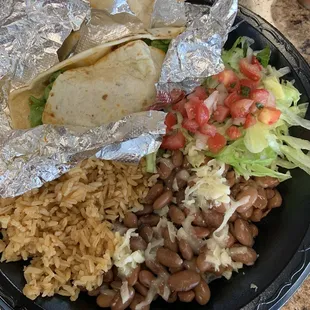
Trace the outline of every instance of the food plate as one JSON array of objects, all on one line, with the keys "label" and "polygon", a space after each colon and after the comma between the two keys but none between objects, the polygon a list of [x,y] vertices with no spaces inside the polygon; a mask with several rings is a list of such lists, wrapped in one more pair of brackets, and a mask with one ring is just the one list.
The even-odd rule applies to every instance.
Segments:
[{"label": "food plate", "polygon": [[[239,309],[243,307],[247,309],[279,309],[281,306],[294,291],[309,272],[309,257],[310,235],[309,231],[310,215],[308,209],[310,204],[309,177],[304,171],[297,169],[292,172],[293,178],[281,184],[279,189],[283,197],[283,207],[274,211],[258,225],[260,232],[254,247],[259,254],[259,259],[253,267],[243,269],[239,274],[235,274],[229,281],[222,279],[211,282],[212,297],[210,303],[203,309]],[[301,102],[310,101],[310,69],[307,63],[292,45],[275,29],[265,21],[242,6],[234,25],[241,25],[231,32],[227,44],[229,48],[238,36],[248,36],[255,40],[254,49],[260,49],[269,44],[272,52],[271,64],[278,68],[289,66],[292,72],[285,78],[289,80],[295,80],[295,85],[302,94]],[[96,309],[95,299],[82,294],[76,302],[71,302],[65,297],[57,296],[50,298],[38,298],[34,303],[20,293],[24,285],[23,266],[21,262],[0,264],[0,281],[1,285],[0,294],[3,301],[2,308],[7,309],[73,309]],[[152,305],[151,309],[187,309],[190,305],[179,303],[169,304],[157,300]],[[310,133],[300,128],[294,128],[292,135],[310,140]],[[197,308],[201,308],[195,303],[190,306]],[[253,283],[257,289],[250,289]],[[309,109],[306,118],[310,117]]]}]

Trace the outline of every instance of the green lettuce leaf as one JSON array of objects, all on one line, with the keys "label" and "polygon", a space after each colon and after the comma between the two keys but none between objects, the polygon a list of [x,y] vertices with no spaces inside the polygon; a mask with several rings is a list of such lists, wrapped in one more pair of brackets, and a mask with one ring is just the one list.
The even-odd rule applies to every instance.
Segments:
[{"label": "green lettuce leaf", "polygon": [[270,47],[267,45],[263,50],[258,52],[256,55],[257,58],[260,62],[265,69],[268,66],[270,58],[271,52]]},{"label": "green lettuce leaf", "polygon": [[170,39],[162,40],[156,40],[144,39],[143,41],[148,45],[161,50],[167,53],[171,40]]}]

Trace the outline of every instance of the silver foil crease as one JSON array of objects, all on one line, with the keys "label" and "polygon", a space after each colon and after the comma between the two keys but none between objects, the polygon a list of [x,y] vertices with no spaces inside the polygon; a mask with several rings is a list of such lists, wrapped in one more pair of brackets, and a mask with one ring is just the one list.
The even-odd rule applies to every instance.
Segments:
[{"label": "silver foil crease", "polygon": [[157,111],[150,111],[132,114],[117,122],[90,129],[85,132],[75,128],[66,128],[62,126],[43,125],[29,130],[12,130],[6,137],[0,141],[0,197],[13,197],[25,193],[31,189],[40,187],[46,182],[53,180],[69,170],[82,160],[94,156],[103,159],[113,159],[128,162],[137,162],[144,156],[157,150],[161,143],[161,137],[165,132],[164,120],[166,113]]},{"label": "silver foil crease", "polygon": [[151,19],[151,25],[153,28],[168,27],[181,27],[186,24],[185,5],[183,0],[169,0],[171,1],[163,0],[155,0],[153,11]]},{"label": "silver foil crease", "polygon": [[225,68],[221,59],[221,50],[227,38],[227,36],[236,16],[238,8],[238,0],[218,0],[211,8],[207,6],[197,5],[186,3],[186,13],[188,20],[187,30],[173,40],[167,53],[157,88],[161,94],[166,93],[169,101],[169,92],[175,88],[183,89],[187,92],[191,92],[195,86],[200,85],[204,78],[218,73]]}]

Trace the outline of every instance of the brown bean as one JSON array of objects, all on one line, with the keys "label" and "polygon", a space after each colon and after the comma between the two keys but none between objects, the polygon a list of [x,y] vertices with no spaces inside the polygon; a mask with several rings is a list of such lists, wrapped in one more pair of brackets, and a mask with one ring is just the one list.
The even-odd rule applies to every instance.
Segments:
[{"label": "brown bean", "polygon": [[197,286],[200,281],[200,276],[196,272],[188,270],[184,270],[174,274],[170,276],[168,280],[168,284],[171,290],[174,291],[178,292],[183,291],[188,291],[193,289],[193,288]]},{"label": "brown bean", "polygon": [[231,217],[230,216],[229,222],[234,222],[238,217],[238,213],[236,212],[234,212]]},{"label": "brown bean", "polygon": [[236,198],[237,200],[238,201],[244,197],[248,196],[249,198],[248,202],[245,203],[238,207],[237,210],[238,212],[242,213],[248,210],[253,204],[256,200],[258,196],[258,192],[256,188],[252,186],[245,186],[242,190],[237,196]]},{"label": "brown bean", "polygon": [[280,207],[282,203],[282,198],[280,194],[277,190],[275,190],[275,194],[274,197],[273,197],[268,201],[268,205],[267,205],[269,209]]},{"label": "brown bean", "polygon": [[236,239],[242,244],[249,247],[253,246],[254,242],[251,229],[249,223],[246,221],[242,219],[237,219],[234,224],[234,231]]},{"label": "brown bean", "polygon": [[253,238],[257,237],[259,232],[257,226],[251,223],[250,226],[250,227],[252,234]]},{"label": "brown bean", "polygon": [[120,289],[122,285],[122,281],[120,280],[115,280],[111,282],[110,285],[113,289],[118,290]]},{"label": "brown bean", "polygon": [[236,180],[235,173],[232,169],[232,171],[228,171],[226,175],[227,183],[229,187],[231,187],[235,185],[236,184]]},{"label": "brown bean", "polygon": [[185,260],[183,263],[183,267],[187,270],[195,271],[195,272],[199,273],[199,270],[197,266],[197,259],[194,255],[193,259],[189,260]]},{"label": "brown bean", "polygon": [[133,269],[129,277],[127,277],[128,285],[130,286],[134,286],[136,283],[137,282],[140,271],[141,269],[139,264],[135,269]]},{"label": "brown bean", "polygon": [[194,215],[195,217],[192,223],[194,225],[201,227],[207,227],[207,224],[202,214],[202,212],[198,212],[194,213]]},{"label": "brown bean", "polygon": [[176,150],[172,152],[172,154],[171,158],[172,162],[175,167],[179,167],[182,166],[183,162],[183,155],[182,151],[178,150]]},{"label": "brown bean", "polygon": [[165,185],[165,189],[168,190],[173,190],[173,185],[177,171],[176,172],[177,167],[175,170],[173,170],[169,177],[165,180],[164,179]]},{"label": "brown bean", "polygon": [[176,200],[176,203],[178,206],[182,206],[183,204],[183,202],[185,198],[185,191],[183,190],[179,190],[181,191],[176,192],[175,196]]},{"label": "brown bean", "polygon": [[114,295],[112,290],[111,293],[107,294],[104,294],[104,293],[97,296],[96,302],[98,306],[103,308],[107,308],[111,307],[113,299],[114,299],[116,293],[114,293]]},{"label": "brown bean", "polygon": [[241,191],[244,186],[244,184],[240,183],[236,183],[233,187],[232,185],[231,192],[231,196],[233,196],[235,198],[240,191]]},{"label": "brown bean", "polygon": [[137,228],[138,226],[138,220],[137,216],[133,213],[131,212],[129,212],[125,214],[124,219],[124,225],[128,228]]},{"label": "brown bean", "polygon": [[156,199],[163,193],[164,189],[163,183],[159,182],[152,187],[150,189],[147,194],[148,195],[144,198],[144,202],[147,204],[153,204]]},{"label": "brown bean", "polygon": [[275,178],[267,176],[263,177],[255,177],[254,179],[256,183],[260,186],[264,188],[272,188],[276,187],[279,183],[279,180]]},{"label": "brown bean", "polygon": [[103,281],[104,283],[108,283],[112,282],[114,277],[112,269],[108,270],[107,272],[103,273]]},{"label": "brown bean", "polygon": [[205,272],[214,270],[214,265],[206,260],[207,253],[200,253],[197,258],[197,262],[196,263],[199,270],[204,273]]},{"label": "brown bean", "polygon": [[186,187],[188,183],[187,184],[189,177],[190,179],[190,175],[188,171],[184,169],[178,171],[175,176],[178,188],[178,190],[182,189]]},{"label": "brown bean", "polygon": [[99,295],[100,293],[100,287],[98,287],[98,288],[91,291],[89,291],[87,292],[89,296],[95,297]]},{"label": "brown bean", "polygon": [[143,251],[147,248],[147,244],[146,243],[142,238],[143,237],[137,236],[133,237],[131,237],[130,240],[130,247],[132,251],[143,250]]},{"label": "brown bean", "polygon": [[171,190],[167,190],[156,199],[153,205],[154,210],[158,210],[161,209],[170,203],[172,199],[173,195]]},{"label": "brown bean", "polygon": [[260,187],[257,188],[258,196],[253,205],[255,208],[262,209],[266,208],[268,201],[266,196],[266,192],[264,188]]},{"label": "brown bean", "polygon": [[156,226],[158,223],[160,219],[160,216],[156,214],[150,214],[142,216],[139,219],[139,224],[143,224],[148,225],[152,227]]},{"label": "brown bean", "polygon": [[148,289],[149,288],[147,288],[143,285],[141,283],[137,282],[134,286],[135,290],[141,294],[141,295],[145,297],[146,295],[147,297]]},{"label": "brown bean", "polygon": [[256,254],[255,250],[249,247],[243,246],[235,246],[231,248],[230,249],[230,254],[232,259],[236,262],[240,262],[248,266],[249,266],[253,265],[257,258],[257,254]]},{"label": "brown bean", "polygon": [[192,227],[193,233],[197,238],[201,239],[205,238],[210,235],[210,229],[209,229],[205,227],[200,227],[194,226]]},{"label": "brown bean", "polygon": [[143,209],[139,211],[138,210],[135,214],[138,216],[142,216],[150,214],[153,212],[153,206],[148,204],[146,205],[144,205]]},{"label": "brown bean", "polygon": [[195,294],[195,298],[198,304],[199,303],[201,305],[205,305],[209,302],[211,295],[211,293],[208,284],[204,281],[206,280],[201,279],[201,280],[194,290]]},{"label": "brown bean", "polygon": [[183,261],[180,256],[176,253],[170,250],[163,247],[162,247],[157,250],[156,255],[158,262],[167,267],[179,267],[182,265]]},{"label": "brown bean", "polygon": [[212,209],[217,212],[223,214],[225,214],[227,210],[225,204],[221,203],[223,204],[221,204],[218,206],[214,206]]},{"label": "brown bean", "polygon": [[266,197],[268,200],[274,197],[275,195],[275,191],[272,189],[268,189],[267,187],[266,192]]},{"label": "brown bean", "polygon": [[189,302],[193,301],[194,297],[195,299],[195,295],[194,291],[190,290],[191,291],[183,292],[178,292],[178,296],[181,302]]},{"label": "brown bean", "polygon": [[179,267],[175,267],[169,268],[169,272],[172,274],[183,270],[184,269],[183,266],[183,265]]},{"label": "brown bean", "polygon": [[222,223],[224,218],[224,215],[220,213],[215,211],[216,210],[207,210],[202,212],[204,219],[208,227],[218,228]]},{"label": "brown bean", "polygon": [[158,173],[160,178],[164,180],[168,178],[169,177],[171,173],[174,168],[174,166],[171,160],[171,159],[167,158],[169,159],[165,159],[164,158],[165,162],[161,161],[157,170]]},{"label": "brown bean", "polygon": [[[145,299],[146,298],[138,293],[135,293],[135,295],[130,305],[130,309],[133,310],[137,310],[137,305],[144,301]],[[146,305],[139,309],[142,310],[148,310],[150,309],[150,305]]]},{"label": "brown bean", "polygon": [[123,310],[127,308],[131,303],[133,299],[135,294],[135,290],[130,286],[128,286],[128,290],[129,296],[128,300],[124,303],[123,304],[120,292],[117,292],[115,296],[112,301],[111,308],[111,310]]},{"label": "brown bean", "polygon": [[236,241],[236,239],[229,231],[228,236],[226,243],[226,247],[229,248],[233,246]]},{"label": "brown bean", "polygon": [[186,260],[190,260],[192,259],[194,254],[192,249],[190,245],[186,240],[182,239],[180,240],[179,241],[179,249],[183,258]]},{"label": "brown bean", "polygon": [[139,283],[140,283],[145,286],[145,287],[150,288],[151,285],[154,280],[156,280],[156,277],[150,271],[146,270],[141,270],[139,274]]},{"label": "brown bean", "polygon": [[185,156],[183,160],[182,168],[188,169],[192,168],[192,167],[188,160],[186,156]]},{"label": "brown bean", "polygon": [[251,207],[246,211],[242,213],[240,213],[240,215],[243,219],[247,220],[252,216],[254,209],[253,205],[252,207]]},{"label": "brown bean", "polygon": [[146,243],[149,243],[151,240],[153,236],[153,230],[149,225],[145,225],[139,230],[139,234],[143,239]]},{"label": "brown bean", "polygon": [[252,216],[251,215],[250,220],[254,222],[258,222],[262,219],[263,215],[263,211],[260,209],[254,209]]},{"label": "brown bean", "polygon": [[156,275],[158,276],[163,275],[167,275],[169,274],[164,266],[162,266],[159,262],[152,260],[146,260],[145,263],[148,268]]},{"label": "brown bean", "polygon": [[177,292],[172,292],[169,297],[167,301],[169,303],[173,303],[177,301]]},{"label": "brown bean", "polygon": [[169,233],[168,228],[164,228],[162,232],[162,235],[164,239],[164,247],[168,249],[169,249],[174,252],[178,252],[178,244],[176,240],[175,241],[171,241]]},{"label": "brown bean", "polygon": [[173,205],[171,206],[170,206],[168,214],[169,214],[170,218],[173,223],[178,225],[182,225],[182,224],[185,219],[185,215],[183,211],[177,207]]}]

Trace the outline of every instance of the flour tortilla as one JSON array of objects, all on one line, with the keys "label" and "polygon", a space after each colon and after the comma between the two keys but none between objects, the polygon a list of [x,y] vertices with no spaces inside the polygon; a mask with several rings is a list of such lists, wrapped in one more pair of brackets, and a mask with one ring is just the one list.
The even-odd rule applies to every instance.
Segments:
[{"label": "flour tortilla", "polygon": [[162,65],[165,55],[164,51],[147,46],[143,41],[139,40],[125,44],[101,59],[93,66],[79,68],[67,71],[62,74],[56,79],[46,104],[42,119],[43,123],[74,125],[92,127],[118,120],[127,115],[143,110],[154,102],[156,93],[155,84],[159,78]]},{"label": "flour tortilla", "polygon": [[[98,62],[94,75],[99,76],[98,69],[107,81],[103,92],[98,91],[94,92],[90,90],[87,102],[83,101],[80,106],[72,101],[57,101],[49,97],[44,115],[44,121],[48,123],[59,124],[66,124],[66,116],[71,124],[83,123],[92,126],[98,123],[98,116],[94,117],[95,120],[89,121],[89,114],[84,121],[82,113],[81,115],[74,114],[75,121],[73,121],[73,116],[61,115],[55,110],[60,108],[59,103],[67,105],[61,107],[62,113],[71,114],[68,112],[81,107],[88,110],[93,109],[97,114],[99,107],[98,94],[100,92],[103,106],[108,103],[111,110],[113,107],[113,113],[109,113],[107,117],[102,117],[102,123],[109,122],[115,119],[114,114],[118,116],[144,109],[145,105],[148,104],[155,95],[155,89],[154,85],[158,79],[161,65],[164,58],[163,52],[149,47],[138,39],[148,39],[152,40],[161,39],[172,39],[184,30],[179,28],[179,32],[169,32],[157,35],[145,34],[137,35],[106,43],[83,52],[56,65],[40,75],[32,81],[29,85],[12,92],[9,97],[9,106],[13,129],[25,129],[31,127],[28,118],[30,112],[29,103],[29,97],[32,96],[39,98],[41,97],[52,73],[62,69],[66,71],[56,79],[54,86],[64,94],[65,98],[72,97],[58,82],[58,78],[66,77],[66,83],[70,83],[70,79],[72,70],[80,68],[82,71],[76,71],[74,79],[74,83],[81,82],[91,85],[85,76],[90,69]],[[120,92],[116,93],[115,88],[109,90],[111,93],[106,93],[108,85],[111,89],[112,81],[117,78],[113,73],[116,69],[118,75],[122,80],[122,67],[127,77],[133,68],[136,68],[135,73],[137,75],[135,79],[126,78],[126,91],[130,90],[129,95],[126,97],[124,92]],[[121,66],[122,60],[118,61],[118,65],[113,67],[111,60],[114,56],[110,55],[116,51],[115,48],[121,48],[129,42],[136,42],[137,39],[139,43],[133,45],[130,56],[132,56],[126,65]],[[135,50],[137,55],[148,59],[139,61],[139,57],[135,60],[134,55]],[[144,69],[138,66],[142,62],[148,66]],[[78,89],[73,85],[69,90],[74,92]],[[96,105],[92,104],[92,96],[96,97]],[[150,74],[147,79],[139,79],[146,74]],[[130,102],[124,102],[125,97],[132,98]],[[51,93],[56,97],[53,86]],[[125,53],[115,53],[120,57]],[[136,94],[140,96],[137,104]],[[110,101],[102,100],[103,96]],[[113,93],[114,98],[108,96]],[[83,78],[78,76],[83,73]],[[107,107],[102,109],[107,112]],[[95,84],[99,87],[99,82]],[[129,105],[133,105],[132,109]],[[93,69],[89,72],[94,72]]]}]

